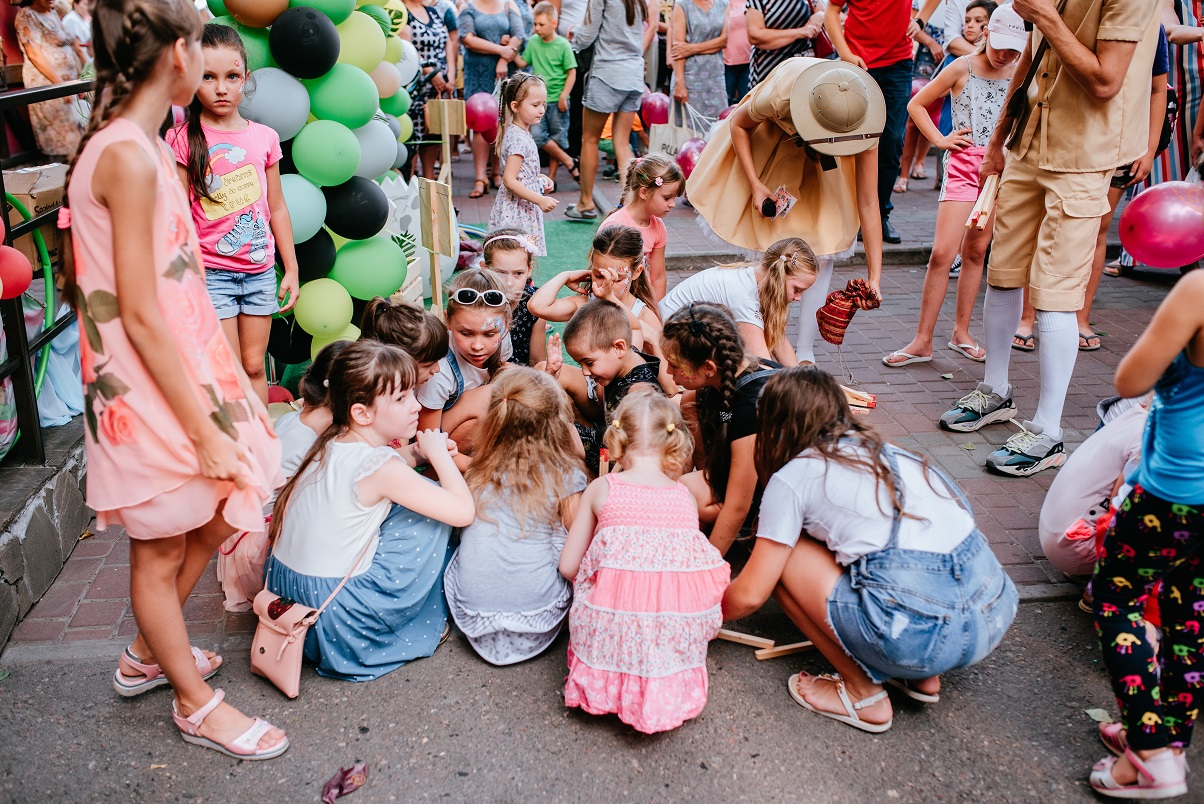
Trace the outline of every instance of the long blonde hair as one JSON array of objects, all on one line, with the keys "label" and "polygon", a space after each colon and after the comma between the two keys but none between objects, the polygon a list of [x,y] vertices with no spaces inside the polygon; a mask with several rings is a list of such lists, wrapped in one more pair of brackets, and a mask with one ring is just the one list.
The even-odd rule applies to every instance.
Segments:
[{"label": "long blonde hair", "polygon": [[[761,262],[761,275],[758,279],[758,301],[762,317],[764,336],[767,348],[772,352],[784,339],[786,330],[790,303],[786,292],[786,279],[799,275],[816,275],[818,270],[817,259],[809,244],[801,238],[791,237],[774,242],[764,253]],[[720,266],[724,268],[748,268],[747,263]]]},{"label": "long blonde hair", "polygon": [[512,511],[524,538],[532,529],[559,522],[559,503],[572,494],[572,479],[585,469],[573,445],[571,401],[553,377],[543,372],[520,366],[512,366],[499,373],[492,385],[489,408],[473,440],[481,445],[464,477],[477,503],[478,518],[489,521],[490,506],[505,507]]},{"label": "long blonde hair", "polygon": [[610,425],[606,429],[603,440],[611,461],[620,462],[626,452],[635,449],[647,449],[659,451],[661,455],[662,472],[675,479],[691,467],[694,445],[678,407],[650,384],[640,384],[633,387],[620,403]]}]

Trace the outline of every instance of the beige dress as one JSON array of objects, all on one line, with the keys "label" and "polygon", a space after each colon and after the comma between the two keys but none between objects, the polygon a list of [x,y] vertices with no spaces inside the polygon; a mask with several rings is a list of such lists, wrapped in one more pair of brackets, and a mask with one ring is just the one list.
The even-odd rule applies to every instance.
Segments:
[{"label": "beige dress", "polygon": [[733,245],[762,252],[775,242],[786,237],[800,237],[807,241],[817,255],[838,254],[852,248],[860,226],[856,200],[855,158],[835,158],[838,167],[825,172],[794,139],[796,133],[790,114],[790,92],[798,76],[819,59],[798,57],[783,62],[740,103],[758,125],[751,133],[751,152],[759,178],[773,192],[783,185],[799,201],[783,219],[766,219],[751,204],[751,187],[731,145],[730,116],[718,128],[686,184],[690,202],[718,236]]},{"label": "beige dress", "polygon": [[[28,7],[18,9],[14,23],[19,43],[25,56],[22,75],[24,85],[29,88],[49,86],[54,83],[39,71],[27,54],[32,50],[57,73],[62,81],[78,80],[82,71],[79,60],[72,46],[75,38],[63,28],[60,18],[54,11],[39,13]],[[30,105],[29,110],[32,127],[39,150],[45,154],[56,156],[72,156],[77,148],[86,123],[77,106],[78,98],[60,99]]]}]

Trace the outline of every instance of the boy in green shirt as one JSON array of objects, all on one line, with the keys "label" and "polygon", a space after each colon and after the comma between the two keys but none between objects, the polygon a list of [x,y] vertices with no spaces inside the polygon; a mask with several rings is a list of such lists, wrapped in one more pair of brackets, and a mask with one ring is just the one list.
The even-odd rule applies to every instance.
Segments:
[{"label": "boy in green shirt", "polygon": [[535,36],[530,39],[522,53],[514,62],[521,68],[531,67],[533,73],[544,79],[547,89],[548,107],[542,119],[530,129],[537,146],[550,155],[548,175],[554,185],[560,164],[565,165],[575,180],[580,176],[574,159],[567,153],[569,121],[569,98],[576,79],[576,59],[569,40],[557,34],[558,11],[552,3],[544,0],[536,5],[533,10]]}]

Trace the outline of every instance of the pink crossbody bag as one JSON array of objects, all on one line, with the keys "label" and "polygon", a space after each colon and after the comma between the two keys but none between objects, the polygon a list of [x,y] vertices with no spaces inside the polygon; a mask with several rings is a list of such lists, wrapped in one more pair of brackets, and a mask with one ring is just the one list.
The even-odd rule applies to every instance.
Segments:
[{"label": "pink crossbody bag", "polygon": [[256,595],[253,602],[253,609],[259,620],[251,648],[251,671],[269,680],[289,698],[296,698],[299,693],[299,682],[305,642],[308,630],[341,590],[365,556],[373,541],[369,540],[351,566],[347,574],[317,610],[275,594],[265,588]]}]

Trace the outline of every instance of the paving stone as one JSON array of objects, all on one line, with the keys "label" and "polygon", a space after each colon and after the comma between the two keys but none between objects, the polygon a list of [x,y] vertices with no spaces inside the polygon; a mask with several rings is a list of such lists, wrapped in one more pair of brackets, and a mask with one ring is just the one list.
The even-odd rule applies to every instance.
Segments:
[{"label": "paving stone", "polygon": [[47,620],[27,618],[18,624],[11,637],[11,642],[51,642],[58,641],[64,633],[67,624],[65,620]]},{"label": "paving stone", "polygon": [[128,601],[96,601],[86,600],[81,602],[70,622],[71,627],[76,628],[83,627],[106,626],[117,628],[128,605]]},{"label": "paving stone", "polygon": [[101,568],[92,582],[87,597],[91,600],[129,600],[129,567],[105,567]]},{"label": "paving stone", "polygon": [[88,581],[60,581],[53,584],[51,588],[36,604],[30,611],[30,616],[37,618],[58,618],[69,617],[73,614],[88,588]]},{"label": "paving stone", "polygon": [[69,628],[63,633],[62,642],[81,641],[106,640],[113,638],[114,633],[114,627],[107,627],[105,628]]}]

